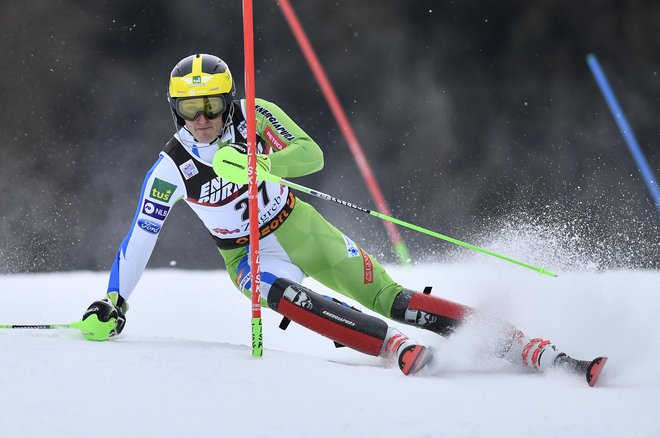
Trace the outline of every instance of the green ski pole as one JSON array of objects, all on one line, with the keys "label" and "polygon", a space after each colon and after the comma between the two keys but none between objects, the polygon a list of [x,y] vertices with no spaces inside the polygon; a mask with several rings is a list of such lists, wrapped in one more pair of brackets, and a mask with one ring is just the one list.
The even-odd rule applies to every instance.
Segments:
[{"label": "green ski pole", "polygon": [[79,324],[83,321],[78,321],[68,324],[0,324],[0,329],[35,329],[39,330],[58,329],[80,329]]},{"label": "green ski pole", "polygon": [[265,172],[261,170],[258,175],[260,179],[264,179],[273,182],[285,185],[289,187],[324,200],[335,202],[382,219],[414,230],[455,244],[472,250],[480,252],[537,272],[542,275],[557,277],[556,274],[541,267],[537,267],[511,258],[486,249],[481,248],[470,244],[401,220],[392,217],[384,214],[361,207],[346,201],[341,200],[325,193],[305,187],[282,178]]}]

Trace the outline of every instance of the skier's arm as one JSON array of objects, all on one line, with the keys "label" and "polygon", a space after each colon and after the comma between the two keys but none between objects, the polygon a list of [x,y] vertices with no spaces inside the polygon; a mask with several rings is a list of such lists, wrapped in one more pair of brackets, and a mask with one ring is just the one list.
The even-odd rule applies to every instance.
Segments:
[{"label": "skier's arm", "polygon": [[112,266],[107,290],[108,294],[115,292],[124,300],[128,299],[140,278],[154,249],[158,236],[170,209],[177,200],[184,196],[184,185],[175,165],[168,156],[162,154],[147,174],[144,181],[133,221],[127,234],[120,246]]},{"label": "skier's arm", "polygon": [[92,303],[86,310],[78,327],[88,340],[103,341],[122,332],[126,320],[125,314],[129,306],[126,301],[132,292],[143,272],[154,248],[158,235],[171,208],[176,201],[185,195],[185,188],[177,167],[166,154],[161,152],[161,156],[145,177],[135,215],[128,233],[121,244],[111,269],[107,293],[105,297]]},{"label": "skier's arm", "polygon": [[323,169],[323,152],[315,141],[308,135],[282,110],[277,105],[262,99],[256,99],[256,132],[270,146],[271,152],[268,156],[271,164],[270,173],[282,177],[297,177],[307,175]]}]

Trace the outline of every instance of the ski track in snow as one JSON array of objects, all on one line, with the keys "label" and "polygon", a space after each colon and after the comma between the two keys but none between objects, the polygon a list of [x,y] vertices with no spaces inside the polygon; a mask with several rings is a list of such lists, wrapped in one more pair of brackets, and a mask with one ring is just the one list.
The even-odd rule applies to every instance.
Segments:
[{"label": "ski track in snow", "polygon": [[[147,270],[131,298],[126,329],[118,339],[100,343],[86,341],[74,330],[25,331],[0,329],[0,387],[3,395],[0,422],[3,437],[186,437],[209,436],[244,437],[328,437],[332,436],[421,437],[660,437],[660,379],[656,371],[660,356],[657,316],[660,312],[660,273],[653,271],[560,272],[560,278],[545,277],[514,267],[462,263],[447,265],[426,264],[408,268],[389,267],[390,274],[406,287],[421,290],[428,285],[435,286],[432,293],[482,309],[512,322],[529,335],[549,338],[568,354],[585,360],[604,354],[610,358],[598,386],[590,389],[582,378],[558,372],[530,373],[480,353],[479,346],[488,335],[488,323],[469,324],[447,339],[415,328],[402,327],[406,334],[435,348],[435,365],[422,376],[406,377],[386,362],[344,348],[338,349],[328,340],[293,323],[285,332],[278,328],[280,318],[270,310],[263,310],[264,357],[257,359],[250,357],[250,302],[234,289],[225,271]],[[107,273],[73,272],[0,276],[0,324],[61,323],[78,320],[88,304],[104,295]],[[304,283],[318,292],[335,295],[312,280]]]}]

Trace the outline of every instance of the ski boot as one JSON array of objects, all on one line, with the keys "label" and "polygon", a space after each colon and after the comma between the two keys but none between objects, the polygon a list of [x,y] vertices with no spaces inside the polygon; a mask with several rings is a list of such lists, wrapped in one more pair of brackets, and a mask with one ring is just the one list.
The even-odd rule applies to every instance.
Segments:
[{"label": "ski boot", "polygon": [[418,344],[402,333],[397,329],[390,327],[388,331],[381,355],[386,358],[396,359],[397,364],[404,375],[413,375],[417,373],[432,360],[432,352],[426,347]]},{"label": "ski boot", "polygon": [[599,357],[591,361],[578,360],[570,357],[564,353],[557,350],[556,346],[549,341],[538,338],[532,338],[525,346],[522,351],[523,365],[532,366],[536,369],[541,370],[551,367],[558,367],[564,369],[573,374],[585,376],[587,383],[592,387],[595,385],[607,360],[607,357]]}]

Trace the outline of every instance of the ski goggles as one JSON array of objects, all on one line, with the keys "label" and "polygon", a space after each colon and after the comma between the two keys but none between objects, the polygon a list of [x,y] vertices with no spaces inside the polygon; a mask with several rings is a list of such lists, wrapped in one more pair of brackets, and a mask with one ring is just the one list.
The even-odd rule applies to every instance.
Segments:
[{"label": "ski goggles", "polygon": [[176,100],[175,109],[178,115],[185,120],[192,121],[196,120],[203,113],[208,120],[215,119],[221,115],[226,110],[226,103],[224,97],[220,95],[215,96],[206,96],[182,99],[180,98]]}]

